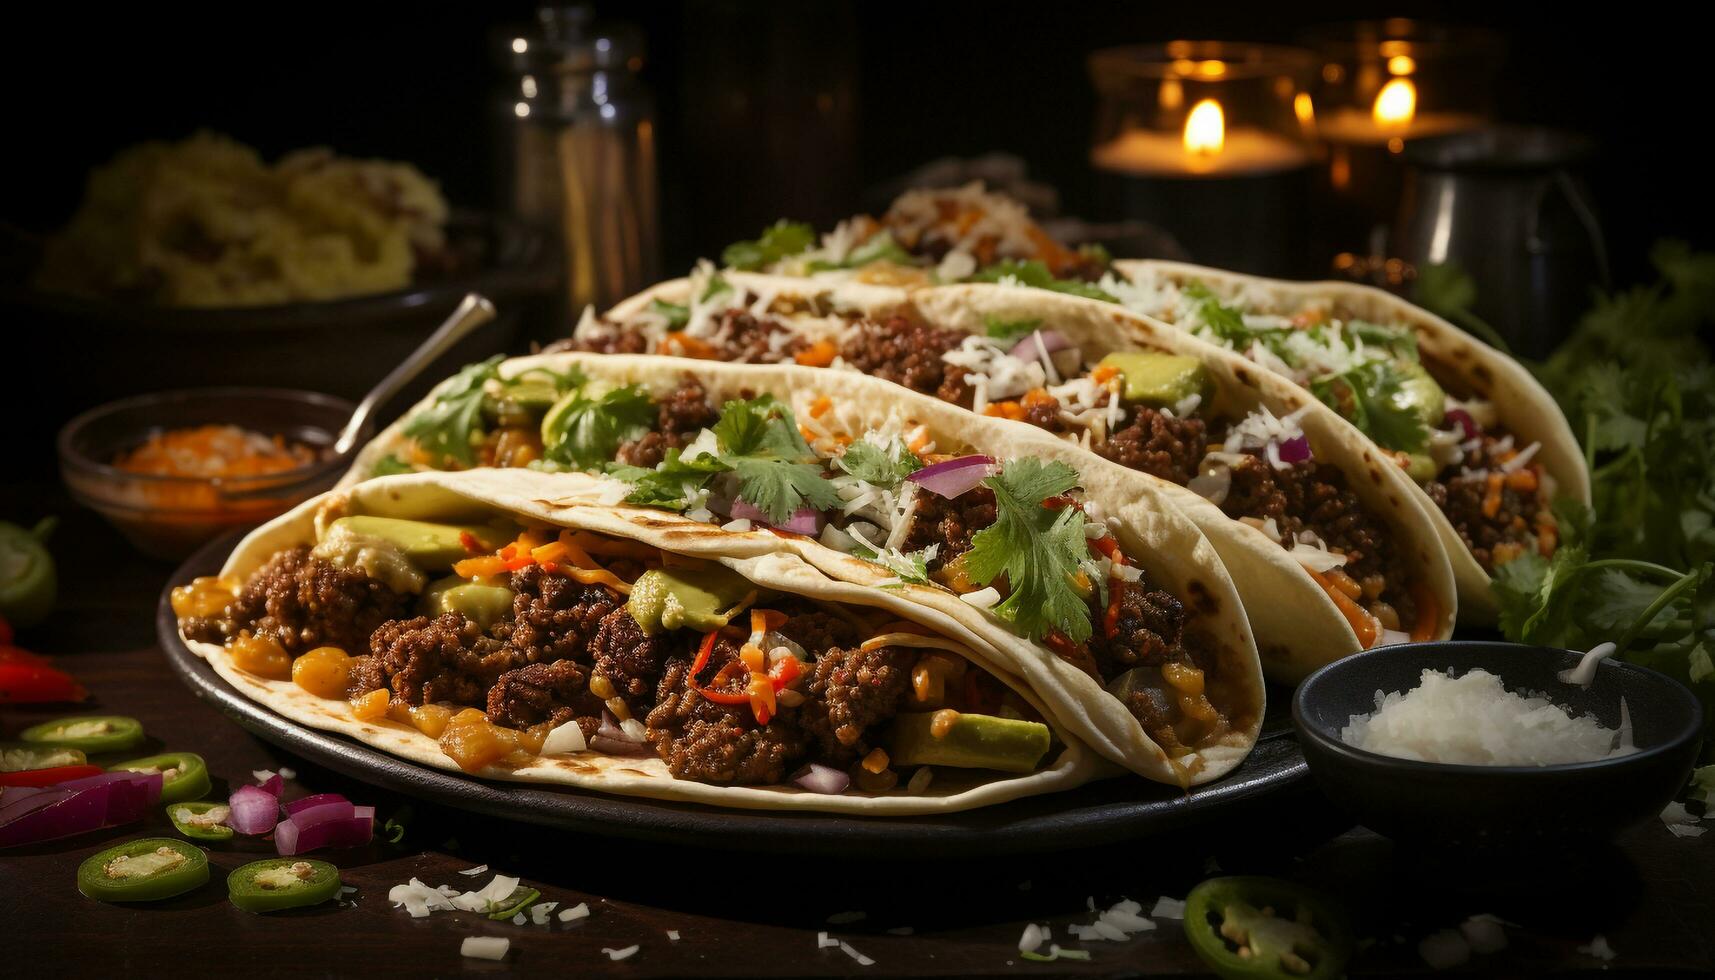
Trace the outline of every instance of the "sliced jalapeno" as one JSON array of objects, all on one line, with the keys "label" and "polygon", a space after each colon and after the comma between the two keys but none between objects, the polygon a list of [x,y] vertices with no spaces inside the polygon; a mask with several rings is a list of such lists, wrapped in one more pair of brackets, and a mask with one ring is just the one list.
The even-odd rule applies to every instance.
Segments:
[{"label": "sliced jalapeno", "polygon": [[251,862],[234,870],[227,878],[230,901],[239,908],[256,914],[318,904],[336,896],[341,888],[339,868],[327,862],[288,857]]},{"label": "sliced jalapeno", "polygon": [[71,766],[85,765],[87,760],[84,752],[78,749],[65,747],[23,743],[0,743],[0,772],[8,773]]},{"label": "sliced jalapeno", "polygon": [[78,869],[78,888],[87,897],[106,902],[144,902],[161,900],[187,892],[207,882],[209,875],[207,857],[202,850],[186,842],[168,838],[145,838],[128,842],[98,853],[85,860]]},{"label": "sliced jalapeno", "polygon": [[1195,951],[1217,975],[1228,980],[1259,980],[1263,978],[1302,978],[1306,980],[1331,980],[1342,975],[1353,946],[1349,924],[1339,910],[1322,895],[1287,881],[1265,877],[1238,876],[1210,879],[1196,886],[1188,896],[1183,920],[1185,932]]},{"label": "sliced jalapeno", "polygon": [[109,767],[110,772],[129,771],[151,773],[160,772],[163,776],[162,803],[174,803],[201,798],[211,790],[211,783],[203,757],[193,753],[174,752],[129,761]]},{"label": "sliced jalapeno", "polygon": [[121,751],[133,748],[142,742],[144,735],[142,725],[135,719],[122,716],[73,716],[42,723],[26,729],[20,733],[20,738],[28,742],[41,743],[78,749],[90,754]]},{"label": "sliced jalapeno", "polygon": [[489,917],[493,920],[506,920],[512,918],[536,902],[540,895],[539,890],[519,885],[509,896],[495,903]]},{"label": "sliced jalapeno", "polygon": [[231,810],[228,804],[215,801],[174,802],[166,807],[167,814],[175,829],[189,838],[204,840],[227,840],[233,837],[234,831],[226,822],[230,816]]}]

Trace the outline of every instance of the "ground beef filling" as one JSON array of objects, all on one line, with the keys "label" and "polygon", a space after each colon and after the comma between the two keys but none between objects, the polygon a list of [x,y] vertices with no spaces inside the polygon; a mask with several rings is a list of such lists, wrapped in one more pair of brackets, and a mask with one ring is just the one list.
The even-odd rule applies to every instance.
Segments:
[{"label": "ground beef filling", "polygon": [[807,734],[817,742],[826,761],[843,765],[860,759],[871,750],[864,736],[872,727],[896,714],[911,685],[911,671],[918,656],[911,650],[893,647],[880,647],[872,650],[835,648],[827,651],[815,662],[808,688],[809,699],[800,711],[800,723]]},{"label": "ground beef filling", "polygon": [[915,495],[916,507],[902,550],[916,553],[934,544],[937,553],[926,564],[931,574],[941,572],[970,549],[973,534],[995,523],[997,516],[993,492],[985,487],[976,487],[952,500],[928,491],[920,491]]},{"label": "ground beef filling", "polygon": [[585,336],[552,343],[543,348],[543,352],[570,350],[607,354],[649,354],[647,337],[640,331],[626,329],[617,324],[604,324],[604,329],[592,332]]},{"label": "ground beef filling", "polygon": [[1231,467],[1232,484],[1221,506],[1228,517],[1275,521],[1285,548],[1295,547],[1300,531],[1310,530],[1332,550],[1344,554],[1348,561],[1340,568],[1360,585],[1366,606],[1384,622],[1413,623],[1415,608],[1408,589],[1409,572],[1403,550],[1392,546],[1388,529],[1365,509],[1337,467],[1309,459],[1278,469],[1259,456],[1250,455],[1241,463]]},{"label": "ground beef filling", "polygon": [[[1492,573],[1496,566],[1537,547],[1535,540],[1539,525],[1552,521],[1545,510],[1540,489],[1518,490],[1498,468],[1499,463],[1494,457],[1495,437],[1484,432],[1476,449],[1466,453],[1458,471],[1445,478],[1427,482],[1425,488],[1431,499],[1445,515],[1474,557],[1485,571]],[[1497,504],[1491,513],[1488,508],[1491,497],[1490,472],[1499,477],[1493,498]],[[1540,474],[1533,471],[1535,487],[1540,487]],[[1469,476],[1459,475],[1465,471],[1480,471]]]},{"label": "ground beef filling", "polygon": [[777,363],[790,360],[808,345],[804,339],[772,317],[757,317],[744,310],[729,310],[720,315],[710,336],[704,339],[714,347],[714,359],[742,363]]},{"label": "ground beef filling", "polygon": [[662,462],[668,449],[682,449],[704,429],[714,425],[719,417],[719,411],[709,403],[706,389],[688,374],[678,387],[659,402],[656,428],[637,439],[622,444],[617,452],[617,461],[623,464],[653,469]]},{"label": "ground beef filling", "polygon": [[275,640],[292,656],[329,644],[354,653],[367,649],[370,634],[385,622],[407,615],[416,598],[397,591],[355,569],[342,568],[310,555],[309,547],[297,547],[278,553],[252,575],[241,592],[219,616],[186,618],[185,635],[194,640],[221,644],[243,632]]},{"label": "ground beef filling", "polygon": [[1137,406],[1129,411],[1123,425],[1094,450],[1113,462],[1180,485],[1185,485],[1196,476],[1208,445],[1207,425],[1204,420],[1194,417],[1181,418],[1165,414],[1147,406]]},{"label": "ground beef filling", "polygon": [[[858,371],[928,394],[937,394],[952,373],[954,385],[962,385],[964,370],[946,364],[941,355],[958,347],[967,335],[961,331],[939,328],[902,316],[894,316],[885,321],[861,321],[849,333],[841,352],[842,359]],[[968,386],[963,396],[943,399],[970,406]]]}]

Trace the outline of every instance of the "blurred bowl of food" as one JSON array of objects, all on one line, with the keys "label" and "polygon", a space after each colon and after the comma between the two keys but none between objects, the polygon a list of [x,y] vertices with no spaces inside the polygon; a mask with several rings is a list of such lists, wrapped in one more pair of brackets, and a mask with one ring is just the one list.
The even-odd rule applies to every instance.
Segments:
[{"label": "blurred bowl of food", "polygon": [[472,291],[489,297],[501,313],[495,323],[464,340],[421,376],[423,391],[402,391],[401,398],[413,400],[458,365],[524,345],[523,321],[552,308],[561,267],[544,235],[513,218],[449,208],[435,183],[405,163],[341,158],[325,150],[299,150],[270,165],[243,145],[208,133],[177,143],[150,143],[131,148],[92,173],[82,204],[64,229],[42,240],[14,233],[7,243],[0,299],[12,313],[14,353],[29,363],[76,369],[77,383],[49,386],[12,405],[59,421],[113,396],[209,384],[307,388],[355,399],[409,353]]},{"label": "blurred bowl of food", "polygon": [[162,558],[182,558],[221,532],[262,523],[331,486],[350,459],[333,452],[334,441],[356,407],[344,399],[309,391],[269,388],[223,387],[163,392],[118,400],[83,413],[59,430],[58,451],[62,478],[74,499],[100,513],[143,553]]}]

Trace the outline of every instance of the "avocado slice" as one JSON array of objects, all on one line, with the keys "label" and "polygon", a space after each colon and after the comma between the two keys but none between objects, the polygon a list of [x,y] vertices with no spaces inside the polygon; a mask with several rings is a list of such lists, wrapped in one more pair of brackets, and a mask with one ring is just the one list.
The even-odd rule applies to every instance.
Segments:
[{"label": "avocado slice", "polygon": [[468,580],[454,575],[432,582],[424,592],[424,608],[427,615],[436,616],[448,612],[456,612],[477,623],[484,630],[505,616],[511,608],[515,592],[499,578]]},{"label": "avocado slice", "polygon": [[1408,453],[1406,471],[1409,477],[1419,483],[1433,479],[1440,470],[1433,457],[1423,453]]},{"label": "avocado slice", "polygon": [[504,543],[495,527],[476,525],[448,525],[416,520],[365,515],[338,518],[330,526],[330,531],[343,528],[344,532],[360,538],[379,538],[393,545],[419,567],[430,570],[449,568],[455,562],[470,555],[461,540],[461,534],[469,532],[484,551],[492,551]]},{"label": "avocado slice", "polygon": [[888,731],[886,742],[892,763],[896,765],[936,765],[966,768],[979,768],[1022,773],[1033,771],[1050,747],[1050,731],[1045,724],[981,714],[959,713],[939,738],[934,734],[936,711],[903,713],[896,716]]},{"label": "avocado slice", "polygon": [[1104,356],[1099,365],[1118,369],[1123,379],[1122,400],[1129,403],[1141,403],[1161,407],[1171,407],[1194,395],[1202,395],[1206,400],[1212,388],[1207,369],[1194,357],[1153,352],[1115,352]]},{"label": "avocado slice", "polygon": [[722,566],[713,565],[703,568],[656,569],[645,572],[633,585],[627,603],[628,610],[647,636],[664,629],[688,628],[704,632],[722,627],[733,617],[735,607],[755,589],[749,581]]},{"label": "avocado slice", "polygon": [[1430,428],[1438,428],[1445,419],[1446,393],[1421,364],[1409,362],[1396,362],[1402,376],[1400,392],[1394,399],[1397,404],[1412,411]]}]

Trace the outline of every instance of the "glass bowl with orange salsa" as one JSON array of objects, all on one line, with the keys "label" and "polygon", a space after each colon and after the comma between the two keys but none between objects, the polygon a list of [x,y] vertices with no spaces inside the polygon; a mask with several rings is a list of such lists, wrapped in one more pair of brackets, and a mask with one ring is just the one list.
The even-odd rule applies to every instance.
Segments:
[{"label": "glass bowl with orange salsa", "polygon": [[350,459],[333,453],[333,442],[355,407],[345,400],[313,392],[284,389],[233,387],[169,391],[110,402],[76,417],[59,432],[58,451],[62,476],[74,499],[104,515],[143,553],[162,558],[181,558],[224,531],[260,524],[331,486]]}]

